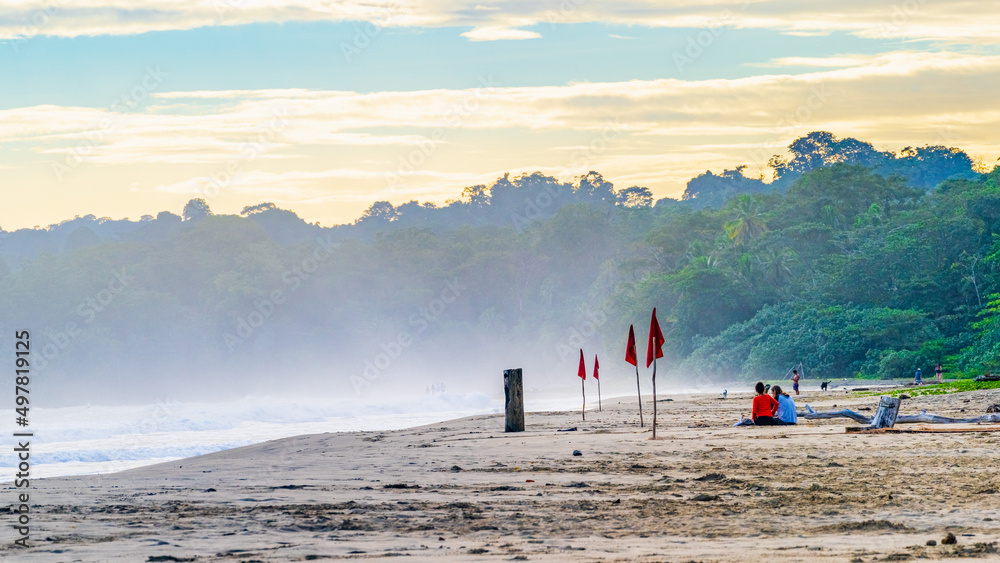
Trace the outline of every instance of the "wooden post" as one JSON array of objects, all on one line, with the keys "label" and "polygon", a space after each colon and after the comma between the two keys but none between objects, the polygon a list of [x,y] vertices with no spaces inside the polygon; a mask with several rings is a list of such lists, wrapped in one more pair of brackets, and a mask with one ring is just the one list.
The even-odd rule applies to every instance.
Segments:
[{"label": "wooden post", "polygon": [[505,432],[520,432],[525,430],[523,397],[522,374],[522,368],[504,370],[505,406],[506,419],[505,428]]},{"label": "wooden post", "polygon": [[581,412],[582,416],[582,420],[585,421],[585,380],[581,378],[582,401],[582,408]]},{"label": "wooden post", "polygon": [[890,397],[886,396],[882,396],[877,410],[871,422],[872,428],[892,428],[895,424],[901,402],[899,398]]}]

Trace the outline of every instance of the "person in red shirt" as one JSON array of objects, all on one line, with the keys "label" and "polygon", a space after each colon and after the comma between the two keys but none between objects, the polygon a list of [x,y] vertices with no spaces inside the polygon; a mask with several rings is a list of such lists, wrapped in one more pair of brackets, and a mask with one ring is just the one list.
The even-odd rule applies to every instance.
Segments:
[{"label": "person in red shirt", "polygon": [[752,405],[752,419],[755,425],[780,425],[781,423],[774,418],[774,414],[777,410],[778,406],[778,402],[770,395],[766,393],[765,387],[762,382],[757,382],[755,387],[756,395],[753,400]]}]

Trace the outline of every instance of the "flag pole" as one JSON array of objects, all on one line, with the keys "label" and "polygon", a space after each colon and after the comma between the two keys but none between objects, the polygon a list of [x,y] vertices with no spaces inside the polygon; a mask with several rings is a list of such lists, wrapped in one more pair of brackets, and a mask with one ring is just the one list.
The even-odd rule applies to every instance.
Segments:
[{"label": "flag pole", "polygon": [[641,390],[640,385],[639,374],[637,365],[633,367],[635,367],[636,373],[637,389],[639,409],[640,419],[640,427],[644,427],[642,408]]},{"label": "flag pole", "polygon": [[653,386],[653,415],[652,436],[654,440],[656,439],[657,417],[656,390],[656,359],[654,355],[653,364],[652,384]]},{"label": "flag pole", "polygon": [[582,348],[580,351],[580,358],[578,372],[581,382],[582,403],[581,412],[582,420],[585,420],[585,406],[586,402],[585,395],[585,388],[586,370],[584,354]]}]

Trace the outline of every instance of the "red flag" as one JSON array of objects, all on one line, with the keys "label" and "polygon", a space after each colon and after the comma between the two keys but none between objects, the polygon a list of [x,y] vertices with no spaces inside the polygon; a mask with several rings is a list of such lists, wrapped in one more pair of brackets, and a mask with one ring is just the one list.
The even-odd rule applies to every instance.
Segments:
[{"label": "red flag", "polygon": [[664,342],[664,338],[656,318],[656,310],[654,307],[652,314],[650,325],[650,330],[647,354],[647,368],[653,363],[654,359],[663,357],[663,353],[661,348]]},{"label": "red flag", "polygon": [[637,367],[637,358],[636,345],[633,326],[631,324],[630,327],[625,357],[625,361]]},{"label": "red flag", "polygon": [[582,349],[580,351],[580,360],[578,372],[578,376],[582,379],[586,380],[586,373],[584,355]]},{"label": "red flag", "polygon": [[599,379],[598,373],[599,369],[599,364],[597,355],[595,355],[595,361],[593,375],[594,379],[597,380]]}]

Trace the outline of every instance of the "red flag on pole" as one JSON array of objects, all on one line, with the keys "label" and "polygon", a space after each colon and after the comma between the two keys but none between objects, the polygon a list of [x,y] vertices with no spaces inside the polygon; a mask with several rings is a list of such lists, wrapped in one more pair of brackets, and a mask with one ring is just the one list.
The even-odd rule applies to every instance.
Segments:
[{"label": "red flag on pole", "polygon": [[630,328],[625,357],[625,361],[637,367],[637,358],[636,345],[634,333],[634,327],[630,324]]},{"label": "red flag on pole", "polygon": [[599,364],[597,355],[595,353],[595,359],[593,375],[594,375],[594,379],[598,381],[599,405],[599,411],[602,411],[601,398],[599,376],[598,377],[599,368]]},{"label": "red flag on pole", "polygon": [[650,325],[650,330],[647,354],[647,368],[653,363],[654,359],[663,357],[663,353],[661,348],[664,343],[664,339],[656,317],[656,310],[654,307],[652,314]]},{"label": "red flag on pole", "polygon": [[580,351],[580,360],[578,372],[579,377],[584,380],[586,379],[586,373],[584,355],[582,349]]}]

